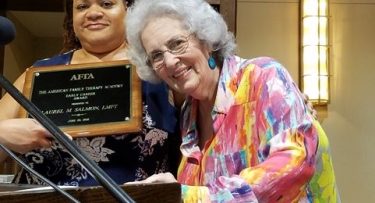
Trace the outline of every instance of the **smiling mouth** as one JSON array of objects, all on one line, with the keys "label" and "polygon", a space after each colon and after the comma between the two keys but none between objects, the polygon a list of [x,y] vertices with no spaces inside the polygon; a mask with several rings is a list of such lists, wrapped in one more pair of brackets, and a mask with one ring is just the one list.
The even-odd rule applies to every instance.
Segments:
[{"label": "smiling mouth", "polygon": [[179,78],[180,77],[191,70],[191,67],[188,68],[174,75],[173,74],[173,78]]},{"label": "smiling mouth", "polygon": [[86,28],[91,29],[100,29],[106,27],[106,25],[102,24],[89,24],[91,25],[87,25]]}]

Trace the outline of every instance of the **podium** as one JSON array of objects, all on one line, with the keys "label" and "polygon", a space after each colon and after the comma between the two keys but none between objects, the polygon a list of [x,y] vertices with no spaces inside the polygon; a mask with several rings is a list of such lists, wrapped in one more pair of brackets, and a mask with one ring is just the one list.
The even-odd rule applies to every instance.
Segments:
[{"label": "podium", "polygon": [[[5,184],[0,184],[0,202],[15,203],[53,203],[68,203],[71,201],[53,189],[41,189],[42,187],[38,185],[24,185],[3,183]],[[181,203],[181,187],[179,183],[155,183],[151,184],[143,184],[121,185],[121,187],[136,203]],[[117,200],[112,197],[110,193],[108,193],[106,189],[100,186],[93,186],[91,187],[64,188],[64,190],[82,203],[117,203]]]}]

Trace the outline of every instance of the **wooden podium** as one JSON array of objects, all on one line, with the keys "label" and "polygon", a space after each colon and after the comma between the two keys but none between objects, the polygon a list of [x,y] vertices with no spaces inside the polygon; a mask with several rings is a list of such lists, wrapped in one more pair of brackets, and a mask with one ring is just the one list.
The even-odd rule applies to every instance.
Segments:
[{"label": "wooden podium", "polygon": [[[52,189],[38,190],[26,190],[31,188],[36,189],[41,186],[10,184],[4,183],[0,185],[0,202],[15,203],[67,203],[71,201],[59,193]],[[127,185],[122,185],[121,187],[136,203],[181,203],[181,187],[179,183],[164,183],[162,184],[149,184]],[[63,189],[82,203],[117,203],[117,200],[112,197],[107,191],[106,189],[100,186],[93,187],[89,187],[69,188]]]}]

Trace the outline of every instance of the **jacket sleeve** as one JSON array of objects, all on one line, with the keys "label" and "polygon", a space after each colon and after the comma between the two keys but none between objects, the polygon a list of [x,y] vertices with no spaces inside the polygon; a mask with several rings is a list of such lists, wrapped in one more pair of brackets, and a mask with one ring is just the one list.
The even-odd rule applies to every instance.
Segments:
[{"label": "jacket sleeve", "polygon": [[[317,149],[318,139],[317,131],[313,125],[313,118],[308,112],[300,93],[288,72],[281,64],[274,60],[267,57],[265,61],[263,57],[262,63],[253,62],[245,67],[243,71],[242,77],[249,78],[247,85],[251,87],[250,94],[256,95],[256,100],[253,118],[254,122],[252,133],[255,133],[259,141],[257,150],[258,154],[248,156],[257,156],[259,160],[259,164],[252,167],[245,168],[237,175],[229,177],[219,176],[215,182],[207,184],[206,186],[182,186],[182,191],[184,202],[204,202],[209,199],[209,202],[259,202],[264,203],[269,202],[288,203],[301,199],[308,198],[306,195],[306,188],[315,171],[315,154]],[[240,81],[247,81],[243,79]]]}]

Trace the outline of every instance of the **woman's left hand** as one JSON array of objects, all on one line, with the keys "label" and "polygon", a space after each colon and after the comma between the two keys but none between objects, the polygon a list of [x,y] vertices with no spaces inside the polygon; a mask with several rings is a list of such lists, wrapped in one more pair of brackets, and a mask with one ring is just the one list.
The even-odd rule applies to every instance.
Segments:
[{"label": "woman's left hand", "polygon": [[177,182],[177,180],[175,178],[171,173],[167,172],[168,173],[163,173],[155,174],[151,176],[144,180],[140,181],[128,182],[124,184],[136,184],[153,183],[168,183]]},{"label": "woman's left hand", "polygon": [[309,98],[307,94],[303,93],[302,92],[302,96],[306,105],[307,105],[308,110],[316,120],[318,117],[318,113],[314,108],[313,104],[309,101]]}]

